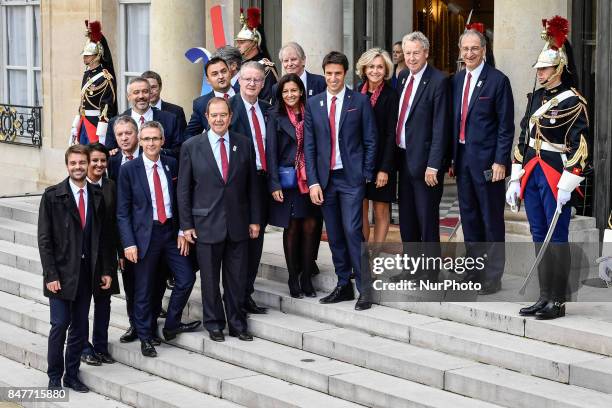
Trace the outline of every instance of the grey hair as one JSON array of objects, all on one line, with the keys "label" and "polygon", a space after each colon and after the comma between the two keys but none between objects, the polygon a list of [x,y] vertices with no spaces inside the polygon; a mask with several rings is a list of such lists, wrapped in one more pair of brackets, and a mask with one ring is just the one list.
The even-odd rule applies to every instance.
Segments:
[{"label": "grey hair", "polygon": [[138,126],[136,122],[131,116],[127,115],[121,115],[114,121],[113,128],[113,132],[115,132],[116,128],[119,124],[128,124],[132,125],[135,132],[137,133],[138,131]]},{"label": "grey hair", "polygon": [[135,83],[140,82],[146,83],[149,87],[150,89],[150,85],[147,79],[140,76],[136,77],[134,77],[129,80],[126,87],[126,93],[129,94],[130,90],[130,86]]},{"label": "grey hair", "polygon": [[286,49],[289,48],[294,49],[297,54],[299,59],[303,60],[307,59],[304,51],[302,47],[296,42],[289,42],[285,44],[284,44],[279,51],[278,57],[281,62],[283,58],[283,54]]},{"label": "grey hair", "polygon": [[242,62],[242,56],[239,49],[230,45],[226,45],[217,49],[217,52],[213,55],[219,57],[226,61],[227,64],[230,65],[233,63],[237,63],[237,68],[240,69]]},{"label": "grey hair", "polygon": [[422,32],[418,31],[415,31],[405,35],[402,40],[402,48],[404,48],[404,45],[408,42],[412,42],[416,41],[420,42],[425,50],[429,50],[430,44],[428,39]]},{"label": "grey hair", "polygon": [[260,63],[255,61],[248,61],[241,65],[240,71],[241,77],[243,72],[243,71],[249,68],[251,68],[255,69],[259,71],[265,76],[265,70],[264,66]]},{"label": "grey hair", "polygon": [[152,120],[150,121],[146,121],[141,127],[139,133],[139,137],[140,135],[144,129],[148,128],[152,128],[157,129],[159,130],[162,138],[164,138],[164,129],[161,123],[157,121]]},{"label": "grey hair", "polygon": [[461,48],[461,44],[464,37],[468,35],[473,35],[477,37],[480,41],[480,46],[484,48],[485,46],[486,48],[486,39],[484,35],[480,32],[476,30],[472,29],[471,29],[464,31],[460,36],[458,42],[458,47]]}]

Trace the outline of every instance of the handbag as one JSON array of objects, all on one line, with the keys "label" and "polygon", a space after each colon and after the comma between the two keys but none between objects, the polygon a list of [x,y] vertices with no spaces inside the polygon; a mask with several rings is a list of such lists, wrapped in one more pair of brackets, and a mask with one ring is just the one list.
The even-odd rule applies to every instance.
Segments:
[{"label": "handbag", "polygon": [[278,174],[280,183],[282,189],[292,189],[297,188],[297,180],[296,171],[294,167],[284,166],[279,166],[278,170]]}]

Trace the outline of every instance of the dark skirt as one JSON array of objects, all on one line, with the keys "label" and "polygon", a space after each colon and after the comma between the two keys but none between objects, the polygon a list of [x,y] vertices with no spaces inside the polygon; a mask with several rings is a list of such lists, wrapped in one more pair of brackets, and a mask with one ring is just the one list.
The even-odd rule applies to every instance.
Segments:
[{"label": "dark skirt", "polygon": [[[397,181],[396,172],[394,171],[389,174],[388,179],[388,183],[384,187],[380,188],[376,188],[375,180],[370,182],[366,184],[366,189],[365,198],[373,201],[390,203],[397,200]],[[374,177],[376,177],[377,172],[374,172]]]},{"label": "dark skirt", "polygon": [[283,192],[284,202],[277,202],[271,197],[269,211],[269,224],[279,227],[287,228],[291,219],[294,218],[321,217],[320,208],[311,202],[309,194],[300,194],[298,189],[284,189]]}]

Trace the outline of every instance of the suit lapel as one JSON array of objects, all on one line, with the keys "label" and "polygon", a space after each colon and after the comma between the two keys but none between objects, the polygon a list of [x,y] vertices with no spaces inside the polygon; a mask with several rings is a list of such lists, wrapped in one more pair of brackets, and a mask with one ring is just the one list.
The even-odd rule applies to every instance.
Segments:
[{"label": "suit lapel", "polygon": [[346,87],[342,108],[339,124],[337,132],[339,133],[347,114],[347,110],[352,107],[352,91],[347,88]]},{"label": "suit lapel", "polygon": [[64,187],[64,191],[57,191],[56,195],[59,196],[64,195],[66,198],[66,204],[67,208],[66,209],[77,222],[80,227],[81,221],[77,205],[75,201],[73,193],[69,183],[69,178],[66,179],[63,185]]},{"label": "suit lapel", "polygon": [[481,92],[484,87],[488,70],[487,62],[486,64],[485,62],[483,68],[479,76],[473,92],[469,102],[467,116],[469,116],[472,109],[478,99]]},{"label": "suit lapel", "polygon": [[[200,145],[202,148],[205,160],[210,163],[213,168],[215,173],[220,181],[223,182],[222,174],[220,172],[216,162],[211,144],[208,135],[208,131],[202,134],[203,139]],[[232,167],[231,165],[232,161],[230,157],[229,163],[228,176],[230,172]],[[231,148],[230,150],[230,156],[231,154]],[[228,178],[229,181],[229,175]]]},{"label": "suit lapel", "polygon": [[[239,123],[243,124],[246,123],[248,127],[244,130],[249,134],[245,133],[245,136],[248,136],[253,139],[253,135],[251,134],[249,122],[245,104],[241,96],[238,94],[236,95],[237,101],[237,110],[236,108],[237,114],[234,123]],[[235,125],[233,129],[236,129]]]},{"label": "suit lapel", "polygon": [[410,110],[408,114],[407,121],[411,117],[414,111],[414,107],[418,104],[419,100],[423,94],[429,82],[431,75],[431,71],[428,65],[422,76],[416,91],[413,101],[410,105]]},{"label": "suit lapel", "polygon": [[139,160],[138,161],[136,168],[138,174],[137,177],[140,182],[142,188],[144,192],[148,202],[152,205],[151,196],[151,192],[149,186],[147,175],[144,163],[142,156],[140,156],[135,160]]},{"label": "suit lapel", "polygon": [[293,126],[288,116],[281,116],[279,121],[280,123],[281,128],[294,140],[296,140],[295,128]]},{"label": "suit lapel", "polygon": [[[227,184],[229,184],[233,177],[237,167],[238,159],[238,146],[236,142],[237,137],[232,135],[228,133],[229,137],[230,146],[229,153],[229,160],[228,177]],[[222,177],[220,181],[223,181]]]},{"label": "suit lapel", "polygon": [[325,90],[321,95],[321,99],[320,99],[318,104],[319,110],[323,119],[323,122],[327,132],[327,134],[331,135],[331,131],[329,123],[329,118],[327,102],[327,93]]}]

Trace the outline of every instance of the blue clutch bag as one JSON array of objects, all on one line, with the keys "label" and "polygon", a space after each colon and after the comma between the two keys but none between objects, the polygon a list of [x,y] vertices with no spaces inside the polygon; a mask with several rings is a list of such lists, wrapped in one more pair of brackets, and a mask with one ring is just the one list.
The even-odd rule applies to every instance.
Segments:
[{"label": "blue clutch bag", "polygon": [[296,171],[294,167],[289,167],[279,166],[278,171],[279,178],[280,184],[282,189],[292,189],[297,188],[297,178]]}]

